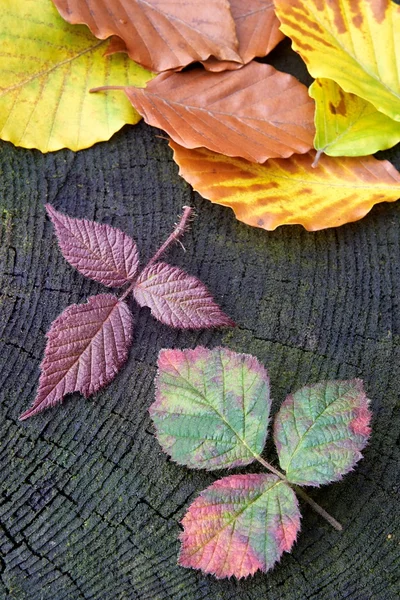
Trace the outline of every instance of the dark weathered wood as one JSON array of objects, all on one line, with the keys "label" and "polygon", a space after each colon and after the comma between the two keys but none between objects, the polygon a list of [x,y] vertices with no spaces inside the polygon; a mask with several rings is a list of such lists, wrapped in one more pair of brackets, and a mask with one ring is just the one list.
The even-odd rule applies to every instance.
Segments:
[{"label": "dark weathered wood", "polygon": [[[400,203],[378,205],[363,221],[318,233],[308,233],[299,227],[284,227],[271,234],[236,222],[232,212],[201,199],[179,177],[166,142],[144,123],[118,133],[111,141],[76,154],[66,151],[45,155],[0,143],[1,266],[0,303],[1,481],[0,598],[22,600],[279,600],[327,600],[347,598],[354,600],[393,600],[398,597],[399,535],[399,485],[398,481],[400,414]],[[302,531],[292,555],[286,555],[273,572],[240,582],[216,579],[176,566],[180,520],[189,502],[218,475],[191,471],[173,464],[163,455],[153,433],[147,410],[153,399],[153,380],[158,351],[164,347],[214,346],[221,343],[237,350],[256,354],[270,370],[275,411],[289,390],[325,378],[363,377],[374,409],[373,436],[361,464],[340,483],[311,491],[311,495],[341,522],[345,530],[339,534],[304,505]],[[101,290],[101,286],[86,280],[67,265],[61,256],[43,206],[47,202],[72,215],[94,219],[120,227],[136,238],[145,260],[170,231],[184,204],[193,204],[198,216],[184,240],[186,254],[178,244],[170,251],[167,259],[201,278],[239,327],[226,331],[178,332],[156,323],[145,309],[133,308],[136,323],[134,345],[126,368],[107,389],[88,401],[75,394],[60,406],[22,424],[16,419],[33,401],[46,334],[52,320],[69,304]],[[399,169],[400,151],[387,152]]]}]

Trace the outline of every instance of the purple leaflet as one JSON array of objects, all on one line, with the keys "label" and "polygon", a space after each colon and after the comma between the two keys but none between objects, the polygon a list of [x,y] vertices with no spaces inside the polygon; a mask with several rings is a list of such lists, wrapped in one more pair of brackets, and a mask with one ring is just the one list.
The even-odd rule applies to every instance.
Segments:
[{"label": "purple leaflet", "polygon": [[54,225],[61,252],[66,260],[82,274],[109,287],[120,287],[133,279],[137,273],[139,262],[138,250],[134,241],[122,231],[107,224],[101,224],[84,219],[75,219],[56,211],[51,205],[47,204],[46,209]]},{"label": "purple leaflet", "polygon": [[149,307],[153,316],[161,322],[172,327],[184,329],[197,329],[221,326],[235,326],[234,322],[226,315],[222,311],[214,301],[204,284],[195,277],[188,274],[179,268],[162,262],[151,265],[143,270],[138,279],[133,291],[134,296],[139,305]]},{"label": "purple leaflet", "polygon": [[125,302],[110,294],[102,294],[89,297],[87,303],[78,305],[74,304],[66,308],[62,314],[53,322],[47,335],[48,339],[42,364],[38,391],[33,406],[20,416],[20,420],[24,420],[60,402],[66,394],[77,391],[88,397],[112,381],[127,359],[132,339],[132,316]]}]

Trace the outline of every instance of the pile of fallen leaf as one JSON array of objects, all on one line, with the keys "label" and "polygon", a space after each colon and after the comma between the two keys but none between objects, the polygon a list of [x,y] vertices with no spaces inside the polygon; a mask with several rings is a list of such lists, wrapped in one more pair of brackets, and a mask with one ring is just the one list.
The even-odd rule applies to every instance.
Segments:
[{"label": "pile of fallen leaf", "polygon": [[[400,44],[400,7],[391,0],[369,0],[352,2],[311,0],[202,0],[132,0],[121,4],[118,0],[53,0],[65,22],[61,19],[50,0],[5,0],[2,7],[0,73],[0,137],[17,145],[46,152],[66,147],[76,151],[108,138],[126,123],[135,124],[142,116],[146,122],[167,132],[181,174],[204,198],[233,208],[237,218],[249,224],[271,230],[282,224],[302,224],[308,231],[331,227],[362,218],[376,202],[397,200],[400,195],[400,175],[388,161],[377,161],[371,154],[400,142]],[[266,56],[286,34],[292,39],[292,47],[301,55],[315,81],[309,89],[293,77],[255,59]],[[93,88],[108,88],[107,93],[88,93]]]}]

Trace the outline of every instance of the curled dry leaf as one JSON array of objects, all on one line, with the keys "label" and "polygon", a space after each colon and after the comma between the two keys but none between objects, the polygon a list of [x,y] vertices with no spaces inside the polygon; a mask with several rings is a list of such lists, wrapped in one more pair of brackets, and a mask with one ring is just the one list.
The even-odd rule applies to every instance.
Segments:
[{"label": "curled dry leaf", "polygon": [[107,50],[105,54],[107,56],[112,54],[121,52],[122,53],[127,53],[128,51],[125,43],[122,39],[115,35],[110,38],[109,39],[109,44],[107,48]]},{"label": "curled dry leaf", "polygon": [[338,226],[361,218],[368,213],[374,204],[385,201],[396,201],[400,196],[400,175],[389,161],[379,161],[373,157],[357,158],[321,157],[317,167],[312,169],[315,151],[302,155],[294,155],[287,159],[270,159],[263,166],[238,158],[230,158],[203,148],[190,150],[170,141],[181,176],[204,197],[215,203],[231,207],[238,219],[248,224],[270,230],[284,224],[300,224],[311,231]]},{"label": "curled dry leaf", "polygon": [[398,68],[400,61],[400,6],[391,0],[376,0],[352,1],[332,0],[328,1],[314,0],[275,0],[277,15],[281,22],[281,30],[292,39],[294,49],[301,55],[313,77],[332,79],[346,91],[357,95],[371,103],[379,110],[395,120],[400,120],[400,78]]},{"label": "curled dry leaf", "polygon": [[117,0],[53,0],[63,18],[70,23],[85,23],[95,36],[101,39],[116,35],[125,42],[129,56],[138,63],[153,71],[159,72],[172,69],[180,69],[192,62],[205,60],[212,56],[222,60],[242,62],[237,52],[238,42],[228,0],[159,0],[131,0],[123,3]]},{"label": "curled dry leaf", "polygon": [[87,303],[78,305],[74,304],[70,306],[53,322],[47,335],[48,339],[42,364],[38,390],[33,406],[20,416],[20,420],[24,420],[60,402],[66,394],[78,391],[87,397],[94,393],[112,381],[127,359],[132,339],[132,317],[127,304],[111,294],[101,294],[87,298]]},{"label": "curled dry leaf", "polygon": [[295,153],[304,153],[312,148],[314,133],[314,103],[308,94],[307,88],[291,75],[277,71],[269,65],[252,62],[240,70],[221,73],[211,73],[198,68],[185,73],[163,74],[158,76],[144,89],[126,87],[125,91],[135,108],[149,124],[164,129],[174,141],[188,148],[205,147],[228,156],[240,156],[251,161],[262,162],[271,157],[287,157]]},{"label": "curled dry leaf", "polygon": [[90,146],[97,142],[107,140],[126,123],[135,124],[140,120],[140,116],[118,92],[100,95],[88,94],[91,88],[112,83],[123,85],[144,85],[153,75],[123,55],[104,57],[110,41],[99,41],[84,27],[74,27],[65,22],[59,15],[50,0],[3,0],[1,7],[0,34],[0,138],[26,148],[36,148],[46,153],[66,147],[76,151]]},{"label": "curled dry leaf", "polygon": [[[263,0],[229,0],[231,8],[231,12],[236,26],[236,31],[239,43],[239,54],[244,64],[249,63],[253,58],[266,56],[285,36],[279,29],[280,23],[275,13],[274,3]],[[237,69],[243,66],[241,63],[235,62],[219,61],[214,58],[211,58],[203,62],[204,67],[208,70],[216,72],[233,69]]]},{"label": "curled dry leaf", "polygon": [[205,490],[200,495],[191,505],[182,521],[184,530],[181,536],[182,546],[178,563],[183,566],[202,569],[206,573],[212,573],[218,578],[234,576],[238,578],[245,577],[259,570],[265,571],[271,569],[285,551],[290,551],[300,529],[300,514],[296,496],[292,489],[275,475],[263,474],[249,474],[245,475],[234,475],[218,480]]},{"label": "curled dry leaf", "polygon": [[65,259],[83,275],[110,287],[120,287],[127,283],[135,277],[139,264],[139,256],[135,242],[126,234],[120,230],[106,224],[101,224],[84,219],[75,219],[56,211],[51,205],[47,204],[46,209],[53,223],[61,251]]},{"label": "curled dry leaf", "polygon": [[360,97],[344,91],[332,80],[320,78],[314,81],[309,89],[309,93],[316,103],[315,119],[316,133],[314,143],[315,149],[331,156],[353,156],[368,155],[392,147],[400,141],[400,122],[393,120],[383,113],[378,111],[373,105]]},{"label": "curled dry leaf", "polygon": [[368,407],[369,401],[366,396],[361,380],[356,379],[347,381],[334,381],[307,386],[288,396],[280,408],[274,423],[274,438],[278,453],[280,465],[285,471],[289,481],[296,484],[316,486],[340,480],[345,473],[349,472],[362,457],[361,451],[366,446],[371,430],[369,426],[371,415]]},{"label": "curled dry leaf", "polygon": [[234,326],[234,322],[226,315],[222,311],[214,301],[211,295],[202,282],[177,267],[162,262],[158,262],[147,267],[140,273],[133,290],[134,297],[140,306],[149,307],[153,316],[161,322],[172,327],[184,329],[197,329],[222,326]]},{"label": "curled dry leaf", "polygon": [[193,350],[161,350],[158,361],[158,373],[156,381],[156,400],[150,408],[150,414],[156,427],[157,437],[164,451],[178,463],[194,468],[203,468],[209,470],[238,467],[251,463],[262,451],[266,440],[270,408],[269,379],[264,367],[252,356],[233,352],[225,348],[208,349],[199,346]]}]

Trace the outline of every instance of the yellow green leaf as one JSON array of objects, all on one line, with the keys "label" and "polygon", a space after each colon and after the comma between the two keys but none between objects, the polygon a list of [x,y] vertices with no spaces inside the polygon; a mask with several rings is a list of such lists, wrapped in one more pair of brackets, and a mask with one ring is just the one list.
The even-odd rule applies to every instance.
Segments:
[{"label": "yellow green leaf", "polygon": [[314,141],[314,147],[320,152],[333,156],[357,156],[373,154],[379,150],[390,148],[400,141],[400,122],[394,120],[379,111],[369,102],[353,94],[344,91],[333,80],[321,78],[314,81],[309,90],[309,94],[316,101],[315,117],[316,135]]},{"label": "yellow green leaf", "polygon": [[311,166],[315,157],[315,151],[300,155],[293,155],[286,159],[270,159],[264,164],[253,163],[241,158],[228,157],[203,148],[186,149],[170,141],[181,176],[204,197],[215,203],[231,207],[238,219],[248,224],[270,230],[284,224],[300,224],[311,231],[337,226],[360,219],[378,202],[397,200],[400,196],[400,175],[390,162],[378,160],[371,156],[360,158],[322,156],[316,168]]},{"label": "yellow green leaf", "polygon": [[372,103],[377,109],[395,120],[400,121],[400,6],[389,0],[302,0],[274,0],[277,15],[281,22],[281,30],[292,39],[294,49],[300,53],[313,77],[333,79],[346,91],[357,95]]},{"label": "yellow green leaf", "polygon": [[86,148],[99,141],[107,140],[126,123],[135,124],[141,119],[127,99],[117,92],[106,94],[90,94],[89,89],[101,85],[143,85],[154,76],[122,54],[105,56],[111,40],[97,40],[85,26],[72,26],[62,19],[50,0],[3,0],[1,9],[0,32],[0,138],[26,148],[36,148],[44,152],[53,151],[65,147],[75,150]]}]

